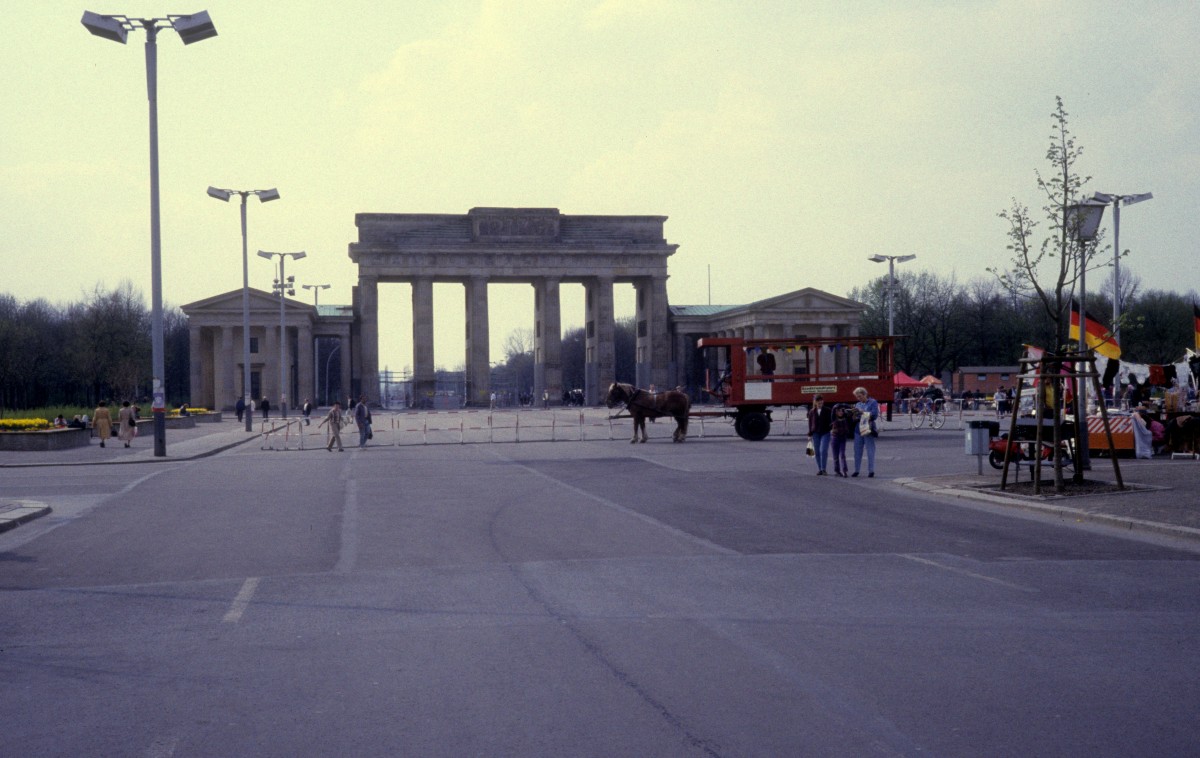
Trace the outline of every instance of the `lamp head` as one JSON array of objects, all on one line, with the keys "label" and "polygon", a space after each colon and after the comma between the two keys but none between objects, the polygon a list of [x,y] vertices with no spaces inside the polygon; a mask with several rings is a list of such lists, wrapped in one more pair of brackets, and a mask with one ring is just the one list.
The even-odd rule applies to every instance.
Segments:
[{"label": "lamp head", "polygon": [[94,35],[115,41],[126,45],[128,31],[123,23],[112,16],[99,14],[85,10],[81,21],[84,26]]},{"label": "lamp head", "polygon": [[272,253],[265,251],[260,250],[257,253],[258,256],[268,260],[272,257]]},{"label": "lamp head", "polygon": [[306,257],[306,252],[302,251],[293,253],[289,253],[293,258],[297,260]]},{"label": "lamp head", "polygon": [[218,35],[207,11],[202,11],[194,14],[172,17],[170,22],[186,46],[190,44]]},{"label": "lamp head", "polygon": [[898,263],[906,262],[914,259],[917,257],[914,253],[909,255],[907,255],[896,257],[895,260]]},{"label": "lamp head", "polygon": [[209,186],[207,190],[207,193],[210,197],[227,202],[229,201],[232,195],[230,191]]},{"label": "lamp head", "polygon": [[1095,239],[1107,203],[1092,198],[1079,203],[1073,204],[1067,207],[1067,216],[1066,221],[1068,229],[1080,242],[1090,242]]},{"label": "lamp head", "polygon": [[887,258],[878,254],[876,254],[868,258],[869,261],[882,263],[887,261]]},{"label": "lamp head", "polygon": [[261,202],[267,202],[279,199],[280,195],[277,189],[271,188],[272,189],[261,190],[256,193]]}]

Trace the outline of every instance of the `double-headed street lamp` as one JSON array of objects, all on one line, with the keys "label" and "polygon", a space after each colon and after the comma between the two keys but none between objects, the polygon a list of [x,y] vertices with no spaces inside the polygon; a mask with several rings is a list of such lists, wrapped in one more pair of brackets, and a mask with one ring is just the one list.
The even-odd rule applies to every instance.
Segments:
[{"label": "double-headed street lamp", "polygon": [[871,261],[879,263],[888,262],[889,266],[888,299],[888,336],[894,336],[894,305],[895,277],[894,268],[896,263],[903,263],[914,259],[918,256],[914,254],[898,256],[888,256],[877,254],[867,259]]},{"label": "double-headed street lamp", "polygon": [[279,339],[280,357],[279,375],[280,403],[281,414],[285,419],[287,415],[287,347],[285,313],[285,295],[294,295],[294,277],[285,278],[285,261],[288,256],[298,260],[307,256],[304,251],[294,252],[270,252],[259,250],[257,255],[266,259],[278,256],[279,262],[279,275],[275,282],[274,287],[280,298],[280,335]]},{"label": "double-headed street lamp", "polygon": [[331,285],[327,284],[305,284],[301,287],[313,291],[314,299],[314,307],[319,306],[319,291],[323,289],[329,289]]},{"label": "double-headed street lamp", "polygon": [[1120,267],[1119,262],[1121,254],[1119,243],[1120,213],[1120,206],[1136,204],[1153,198],[1152,193],[1145,193],[1134,195],[1121,195],[1096,192],[1091,199],[1104,203],[1111,203],[1113,208],[1114,250],[1113,295],[1113,311],[1112,330],[1115,338],[1119,339],[1120,313],[1121,315]]},{"label": "double-headed street lamp", "polygon": [[162,294],[157,107],[157,31],[168,26],[177,32],[185,45],[215,36],[217,33],[206,11],[188,15],[169,15],[164,18],[132,18],[122,15],[106,15],[85,11],[81,22],[94,35],[125,44],[129,31],[140,28],[146,32],[145,53],[149,110],[151,233],[152,339],[152,404],[154,435],[154,456],[166,457],[165,413],[166,405]]},{"label": "double-headed street lamp", "polygon": [[247,231],[247,199],[249,195],[256,195],[261,203],[279,199],[279,192],[274,188],[262,190],[246,190],[222,189],[210,186],[207,191],[208,196],[227,202],[235,194],[241,197],[240,217],[241,221],[243,276],[242,298],[243,302],[243,399],[245,406],[245,431],[252,432],[251,393],[251,369],[248,270]]}]

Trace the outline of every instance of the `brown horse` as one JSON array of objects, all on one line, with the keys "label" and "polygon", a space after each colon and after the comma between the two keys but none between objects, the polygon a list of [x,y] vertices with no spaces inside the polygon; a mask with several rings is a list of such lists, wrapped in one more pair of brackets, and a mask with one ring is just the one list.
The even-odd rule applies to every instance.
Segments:
[{"label": "brown horse", "polygon": [[610,387],[606,402],[609,409],[623,403],[634,420],[634,431],[631,443],[638,442],[638,430],[641,430],[641,443],[647,442],[646,427],[646,418],[673,417],[678,425],[673,435],[673,441],[682,442],[686,438],[691,399],[686,394],[678,389],[654,393],[634,387],[626,383],[612,383]]}]

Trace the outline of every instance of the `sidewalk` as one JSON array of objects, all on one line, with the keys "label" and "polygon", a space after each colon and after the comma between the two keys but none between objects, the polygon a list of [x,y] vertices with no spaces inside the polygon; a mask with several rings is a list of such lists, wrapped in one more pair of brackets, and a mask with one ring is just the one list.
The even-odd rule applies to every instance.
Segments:
[{"label": "sidewalk", "polygon": [[107,439],[105,447],[100,447],[98,438],[93,437],[88,446],[54,451],[0,451],[0,468],[23,467],[176,462],[214,454],[226,449],[260,438],[257,420],[253,432],[247,434],[243,424],[233,419],[212,423],[198,423],[193,429],[167,429],[166,434],[166,457],[154,457],[153,431],[150,423],[139,425],[139,434],[127,449],[118,438]]},{"label": "sidewalk", "polygon": [[[1085,495],[1055,495],[1052,483],[1043,486],[1041,495],[1018,494],[999,490],[1000,472],[984,463],[981,476],[972,457],[970,465],[977,469],[969,472],[926,477],[896,479],[897,484],[933,494],[1001,505],[1058,516],[1072,521],[1094,523],[1200,541],[1200,499],[1195,492],[1200,480],[1200,460],[1160,458],[1151,459],[1118,459],[1125,491]],[[1085,478],[1090,481],[1116,482],[1110,459],[1094,457]],[[1022,482],[1029,481],[1031,473],[1021,470]],[[1010,470],[1008,484],[1013,484],[1015,472]],[[1052,476],[1052,472],[1043,471],[1043,480]]]}]

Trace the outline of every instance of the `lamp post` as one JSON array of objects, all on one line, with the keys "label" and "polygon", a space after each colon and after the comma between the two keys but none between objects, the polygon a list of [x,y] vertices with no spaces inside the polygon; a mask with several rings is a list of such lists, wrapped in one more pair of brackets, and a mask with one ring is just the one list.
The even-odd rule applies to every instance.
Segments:
[{"label": "lamp post", "polygon": [[227,202],[235,193],[241,197],[240,217],[241,223],[243,278],[242,298],[243,304],[243,399],[245,406],[245,431],[252,432],[251,394],[250,331],[249,308],[248,261],[247,242],[247,199],[249,195],[256,195],[261,203],[279,199],[280,195],[276,189],[252,190],[221,189],[210,186],[207,191],[208,196]]},{"label": "lamp post", "polygon": [[[1088,245],[1094,242],[1107,202],[1089,199],[1066,207],[1066,228],[1079,242],[1078,272],[1079,280],[1079,321],[1078,352],[1085,353],[1088,349],[1086,338],[1086,274]],[[1074,480],[1082,482],[1082,471],[1090,468],[1089,441],[1087,429],[1087,383],[1081,379],[1076,382],[1075,409],[1078,461],[1075,470]]]},{"label": "lamp post", "polygon": [[294,252],[270,252],[259,250],[257,255],[266,259],[278,256],[279,262],[279,275],[274,287],[280,298],[280,354],[279,381],[281,417],[287,418],[287,349],[285,311],[285,295],[294,295],[294,276],[290,279],[285,278],[285,261],[288,256],[298,260],[307,256],[304,251]]},{"label": "lamp post", "polygon": [[177,32],[185,45],[215,36],[216,31],[206,11],[188,15],[169,15],[164,18],[130,18],[123,15],[106,15],[85,11],[81,23],[94,35],[125,44],[129,31],[140,28],[146,32],[145,54],[149,111],[151,242],[152,330],[152,398],[154,457],[166,457],[165,413],[166,405],[162,294],[157,105],[157,50],[156,39],[159,29],[170,27]]},{"label": "lamp post", "polygon": [[1152,193],[1145,193],[1134,195],[1121,195],[1097,192],[1093,194],[1093,200],[1112,204],[1113,212],[1114,246],[1113,297],[1113,311],[1112,330],[1115,339],[1119,340],[1119,333],[1121,309],[1121,298],[1119,273],[1120,269],[1119,262],[1121,252],[1119,244],[1120,206],[1136,204],[1153,198]]},{"label": "lamp post", "polygon": [[312,290],[314,297],[314,307],[319,306],[319,291],[323,289],[328,289],[332,285],[326,284],[317,284],[313,285],[305,284],[301,288]]},{"label": "lamp post", "polygon": [[896,256],[888,256],[877,254],[867,259],[871,261],[881,263],[887,260],[889,267],[888,302],[888,336],[894,336],[894,302],[895,280],[894,268],[896,263],[902,263],[917,258],[915,254]]}]

